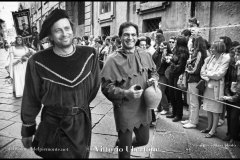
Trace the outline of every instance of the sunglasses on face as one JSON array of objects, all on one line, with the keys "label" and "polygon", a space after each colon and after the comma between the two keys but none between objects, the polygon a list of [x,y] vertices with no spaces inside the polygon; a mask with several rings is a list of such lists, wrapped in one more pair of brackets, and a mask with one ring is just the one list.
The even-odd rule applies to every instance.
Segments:
[{"label": "sunglasses on face", "polygon": [[169,41],[169,43],[174,43],[174,41]]}]

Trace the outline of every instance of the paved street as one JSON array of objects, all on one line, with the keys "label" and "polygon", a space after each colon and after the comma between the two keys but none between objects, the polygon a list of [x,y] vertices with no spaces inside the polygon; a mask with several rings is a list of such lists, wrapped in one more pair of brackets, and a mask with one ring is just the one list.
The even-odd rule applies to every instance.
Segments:
[{"label": "paved street", "polygon": [[[225,142],[220,139],[225,138],[226,128],[226,123],[217,129],[217,136],[209,139],[205,138],[203,133],[200,133],[200,130],[206,128],[207,122],[206,112],[201,109],[200,112],[200,121],[198,127],[195,129],[184,129],[180,122],[173,122],[165,116],[157,115],[157,123],[155,127],[151,128],[150,133],[150,138],[149,143],[145,146],[134,149],[132,153],[132,158],[240,158],[240,148],[236,146],[231,147]],[[21,142],[21,137],[20,133],[21,129],[20,111],[21,99],[15,99],[12,93],[12,85],[6,81],[7,73],[4,67],[7,62],[7,54],[2,50],[0,50],[0,158],[38,158],[31,149],[24,149]],[[90,158],[117,158],[117,148],[114,148],[117,137],[117,133],[115,130],[115,124],[113,114],[113,108],[110,102],[105,98],[100,91],[97,96],[90,105],[92,116],[92,123],[93,125]],[[188,112],[185,107],[183,120],[188,117]],[[41,117],[37,116],[37,122],[39,123]]]}]

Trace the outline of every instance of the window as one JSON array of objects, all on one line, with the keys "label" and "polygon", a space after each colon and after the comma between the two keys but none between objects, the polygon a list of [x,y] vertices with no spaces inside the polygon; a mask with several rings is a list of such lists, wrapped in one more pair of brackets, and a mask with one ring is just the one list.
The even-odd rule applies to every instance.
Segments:
[{"label": "window", "polygon": [[196,2],[195,1],[191,1],[191,17],[195,17],[195,10]]},{"label": "window", "polygon": [[159,24],[161,21],[161,17],[159,17],[157,18],[144,20],[143,23],[143,32],[149,32],[156,31],[156,29],[159,29]]},{"label": "window", "polygon": [[111,2],[107,1],[109,2],[100,2],[100,14],[103,14],[111,11]]},{"label": "window", "polygon": [[110,36],[110,26],[105,26],[107,27],[102,27],[101,31],[102,29],[102,35],[109,36]]},{"label": "window", "polygon": [[85,2],[84,1],[80,1],[79,3],[78,1],[78,25],[81,25],[85,23]]}]

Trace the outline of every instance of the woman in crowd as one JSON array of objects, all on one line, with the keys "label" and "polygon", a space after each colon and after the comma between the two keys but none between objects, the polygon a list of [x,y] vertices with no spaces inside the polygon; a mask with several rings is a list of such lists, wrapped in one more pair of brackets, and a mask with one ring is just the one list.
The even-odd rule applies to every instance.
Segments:
[{"label": "woman in crowd", "polygon": [[147,45],[146,38],[145,36],[140,36],[142,37],[139,37],[136,43],[136,47],[137,46],[145,50],[147,49]]},{"label": "woman in crowd", "polygon": [[[240,49],[240,45],[239,45],[232,51],[230,51],[231,60],[225,78],[225,90],[224,97],[222,97],[222,100],[226,100],[226,102],[232,105],[239,106],[240,102],[239,96],[238,96],[238,99],[233,97],[238,94],[239,95],[240,95]],[[239,123],[240,109],[233,107],[229,105],[226,105],[227,115],[227,136],[222,140],[226,141],[230,141],[231,139],[231,143],[234,143],[234,141],[239,140],[238,137],[239,131]],[[239,86],[238,93],[235,87]]]},{"label": "woman in crowd", "polygon": [[[167,68],[170,64],[170,55],[172,54],[170,46],[168,42],[167,41],[163,41],[157,49],[155,53],[154,53],[152,57],[154,62],[155,62],[159,76],[159,82],[164,84],[168,84],[168,81],[165,75],[165,72]],[[169,111],[169,106],[168,99],[165,92],[166,91],[166,87],[167,86],[159,84],[162,94],[162,98],[160,103],[156,111],[159,112],[159,110],[161,115],[166,115]]]},{"label": "woman in crowd", "polygon": [[[136,47],[137,45],[138,47],[144,49],[142,50],[147,50],[147,40],[145,36],[140,36],[142,37],[139,37],[136,43]],[[152,117],[152,121],[150,125],[150,127],[153,127],[156,123],[156,116],[154,112],[154,109],[151,109]]]},{"label": "woman in crowd", "polygon": [[[175,50],[173,54],[173,59],[172,57],[169,73],[169,85],[174,86],[172,87],[177,87],[177,82],[179,78],[180,75],[184,73],[186,64],[189,56],[188,49],[187,45],[188,43],[187,39],[183,36],[178,36],[176,40],[176,46]],[[176,122],[181,120],[183,115],[183,106],[182,91],[173,88],[169,88],[170,100],[172,107],[172,114],[168,115],[167,114],[167,118],[173,118],[172,122]]]},{"label": "woman in crowd", "polygon": [[26,47],[21,36],[17,36],[16,39],[15,46],[12,46],[9,51],[10,57],[9,69],[10,73],[10,77],[12,78],[13,82],[13,93],[14,93],[16,98],[22,97],[23,93],[24,86],[25,82],[25,75],[26,71],[27,61],[30,56],[36,52],[33,49]]},{"label": "woman in crowd", "polygon": [[207,57],[206,46],[205,40],[200,36],[199,36],[195,38],[194,49],[192,56],[191,54],[191,59],[187,65],[186,72],[188,73],[188,77],[187,81],[188,85],[188,92],[193,93],[195,93],[193,94],[188,94],[188,95],[190,110],[189,120],[185,121],[185,124],[182,126],[185,128],[196,128],[197,123],[198,125],[199,115],[199,101],[198,96],[194,95],[194,94],[199,94],[199,90],[196,87],[198,83],[201,79],[200,74],[201,67],[202,67],[204,63],[204,59]]},{"label": "woman in crowd", "polygon": [[[226,48],[226,52],[224,53],[229,54],[230,54],[230,50],[232,46],[232,41],[230,37],[226,36],[221,36],[223,37],[219,37],[219,40],[225,44]],[[223,105],[223,109],[221,115],[220,113],[219,123],[218,121],[218,126],[222,126],[224,124],[225,118],[226,109],[226,105]]]},{"label": "woman in crowd", "polygon": [[224,92],[224,84],[225,82],[224,77],[227,71],[229,65],[230,59],[230,58],[229,54],[225,54],[226,50],[226,47],[224,43],[219,41],[215,41],[211,47],[212,56],[206,58],[203,66],[201,69],[201,78],[205,80],[207,84],[204,93],[204,97],[208,97],[203,99],[203,109],[208,112],[207,113],[208,120],[208,124],[207,128],[201,131],[203,133],[208,133],[204,136],[207,138],[210,138],[214,136],[216,132],[217,125],[219,120],[219,113],[222,113],[223,106],[222,103],[217,102],[216,100],[220,100],[218,99],[223,96]]},{"label": "woman in crowd", "polygon": [[146,41],[147,45],[146,43],[147,51],[147,52],[151,54],[152,56],[154,54],[156,50],[155,50],[154,46],[151,45],[151,38],[147,36],[146,37]]}]

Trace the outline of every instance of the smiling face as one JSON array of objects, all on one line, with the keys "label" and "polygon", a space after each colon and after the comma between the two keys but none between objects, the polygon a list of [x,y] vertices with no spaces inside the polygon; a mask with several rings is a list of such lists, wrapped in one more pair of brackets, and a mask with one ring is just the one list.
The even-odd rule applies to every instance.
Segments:
[{"label": "smiling face", "polygon": [[68,19],[67,18],[63,18],[54,23],[52,27],[51,28],[51,35],[49,37],[53,42],[54,40],[54,45],[60,48],[67,48],[71,46],[73,37],[73,33],[72,28]]},{"label": "smiling face", "polygon": [[125,49],[130,50],[135,48],[135,45],[137,41],[137,33],[136,29],[132,26],[130,26],[125,28],[124,27],[123,32],[121,37],[122,47]]}]

